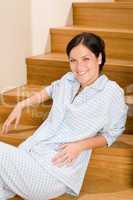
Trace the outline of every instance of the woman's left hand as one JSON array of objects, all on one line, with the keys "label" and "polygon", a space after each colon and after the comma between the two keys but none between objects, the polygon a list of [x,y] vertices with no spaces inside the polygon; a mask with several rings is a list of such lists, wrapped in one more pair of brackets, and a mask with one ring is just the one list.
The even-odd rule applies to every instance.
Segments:
[{"label": "woman's left hand", "polygon": [[72,142],[70,143],[66,143],[62,145],[59,146],[58,151],[58,152],[52,160],[53,164],[60,166],[64,165],[68,165],[72,164],[72,161],[74,161],[82,151],[81,145],[77,142]]}]

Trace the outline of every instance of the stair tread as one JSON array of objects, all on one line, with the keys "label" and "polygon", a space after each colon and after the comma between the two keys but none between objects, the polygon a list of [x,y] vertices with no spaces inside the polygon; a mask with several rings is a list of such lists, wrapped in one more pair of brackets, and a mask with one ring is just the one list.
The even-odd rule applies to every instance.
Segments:
[{"label": "stair tread", "polygon": [[23,140],[32,135],[35,130],[36,130],[36,126],[26,125],[20,125],[16,128],[12,127],[9,131],[8,134],[1,134],[1,130],[2,124],[0,124],[0,140],[3,138],[10,138]]},{"label": "stair tread", "polygon": [[30,96],[32,95],[30,94],[32,94],[39,91],[44,88],[44,86],[38,85],[27,85],[29,84],[25,85],[27,84],[20,86],[9,91],[3,93],[5,94],[2,94],[8,96],[8,95],[12,96],[16,96],[16,91],[18,90],[17,94],[19,95],[23,95],[24,97],[27,96],[25,97]]},{"label": "stair tread", "polygon": [[[41,91],[45,86],[43,85],[38,85],[27,84],[23,85],[8,91],[3,93],[3,97],[6,103],[8,101],[10,102],[11,97],[12,99],[16,99],[18,103],[18,101],[20,101],[24,100],[24,99],[29,97],[33,95],[37,92]],[[52,101],[50,100],[49,100],[45,102],[45,105],[50,105]],[[9,97],[9,101],[8,99]],[[15,103],[16,105],[16,102]]]},{"label": "stair tread", "polygon": [[74,25],[70,25],[72,26],[66,26],[54,28],[51,28],[51,30],[53,30],[57,32],[63,31],[65,34],[64,30],[77,31],[88,31],[92,32],[95,31],[100,32],[104,32],[105,34],[110,33],[111,33],[113,37],[113,33],[114,34],[116,35],[117,33],[120,34],[125,35],[125,37],[129,38],[131,37],[132,39],[133,35],[133,30],[125,29],[108,28],[100,28],[94,27],[96,28],[92,27],[83,26],[79,25],[81,26]]},{"label": "stair tread", "polygon": [[35,60],[33,59],[38,60],[50,60],[63,61],[67,61],[67,57],[65,53],[51,52],[52,53],[40,54],[42,55],[32,56],[27,58],[28,60],[32,59]]},{"label": "stair tread", "polygon": [[[29,63],[34,61],[34,60],[38,61],[36,60],[40,60],[44,61],[46,60],[57,61],[68,62],[68,59],[66,54],[65,53],[55,52],[50,52],[52,53],[43,54],[35,56],[32,56],[28,58],[28,61]],[[131,67],[133,67],[133,63],[132,61],[119,59],[108,58],[107,61],[108,64],[115,65],[123,65]]]},{"label": "stair tread", "polygon": [[79,199],[78,197],[78,200],[97,200],[95,199],[100,200],[106,199],[109,200],[132,200],[133,196],[133,189],[132,188],[122,191],[109,193],[105,193],[91,194],[86,194],[82,195]]},{"label": "stair tread", "polygon": [[127,8],[132,9],[133,7],[133,2],[128,2],[124,1],[126,2],[74,2],[73,5],[75,7],[87,7],[104,8],[102,7],[107,8],[115,8],[113,9],[118,8]]}]

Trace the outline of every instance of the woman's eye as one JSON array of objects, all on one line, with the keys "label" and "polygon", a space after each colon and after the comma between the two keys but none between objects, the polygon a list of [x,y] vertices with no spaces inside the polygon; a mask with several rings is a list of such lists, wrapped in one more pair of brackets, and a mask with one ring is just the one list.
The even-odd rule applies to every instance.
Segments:
[{"label": "woman's eye", "polygon": [[70,63],[73,63],[77,61],[73,59],[70,59]]},{"label": "woman's eye", "polygon": [[89,61],[91,59],[87,58],[82,59],[85,61]]}]

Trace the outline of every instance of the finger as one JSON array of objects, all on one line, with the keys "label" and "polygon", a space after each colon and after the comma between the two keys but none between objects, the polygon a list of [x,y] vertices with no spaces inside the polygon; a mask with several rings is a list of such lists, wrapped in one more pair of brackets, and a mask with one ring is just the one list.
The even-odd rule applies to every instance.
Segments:
[{"label": "finger", "polygon": [[16,119],[15,124],[15,130],[18,126],[20,121],[20,117],[19,115]]},{"label": "finger", "polygon": [[73,164],[73,160],[69,158],[68,158],[63,161],[65,162],[61,162],[55,165],[59,166],[57,167],[60,167],[64,165],[68,167],[69,167]]},{"label": "finger", "polygon": [[11,126],[11,123],[7,123],[9,124],[6,124],[5,129],[5,133],[4,131],[5,134],[8,133],[9,130]]},{"label": "finger", "polygon": [[8,130],[7,125],[4,125],[2,128],[2,129],[1,133],[4,134],[8,133],[7,132],[7,128]]},{"label": "finger", "polygon": [[6,121],[5,128],[5,132],[6,134],[9,130],[13,121],[14,120],[10,118]]},{"label": "finger", "polygon": [[59,145],[58,149],[61,150],[67,147],[68,144],[63,144]]},{"label": "finger", "polygon": [[70,161],[66,163],[66,166],[69,167],[73,165],[74,161],[74,159],[71,159],[71,163]]},{"label": "finger", "polygon": [[67,160],[67,156],[65,155],[63,156],[61,156],[53,160],[53,163],[57,165],[57,164],[64,163],[65,160]]},{"label": "finger", "polygon": [[6,120],[4,124],[3,124],[1,133],[5,134],[3,133],[5,133],[8,122]]},{"label": "finger", "polygon": [[59,153],[57,153],[52,160],[54,162],[56,162],[61,156],[61,154]]},{"label": "finger", "polygon": [[3,134],[5,130],[5,123],[4,123],[1,129],[1,133]]}]

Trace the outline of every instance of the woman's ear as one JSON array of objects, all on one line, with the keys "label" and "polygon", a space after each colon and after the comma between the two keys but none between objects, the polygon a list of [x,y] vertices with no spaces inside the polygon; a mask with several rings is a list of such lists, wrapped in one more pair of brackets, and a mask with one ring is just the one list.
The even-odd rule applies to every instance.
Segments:
[{"label": "woman's ear", "polygon": [[102,54],[100,53],[98,57],[98,64],[100,65],[102,62]]}]

